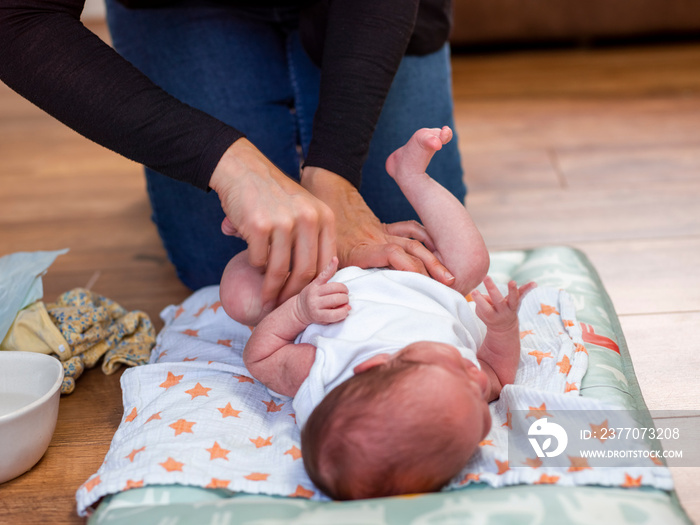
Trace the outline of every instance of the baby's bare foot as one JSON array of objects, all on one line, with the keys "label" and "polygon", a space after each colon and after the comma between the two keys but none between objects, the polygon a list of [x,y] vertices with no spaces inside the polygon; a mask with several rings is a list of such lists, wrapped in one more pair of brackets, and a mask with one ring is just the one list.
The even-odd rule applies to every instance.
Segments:
[{"label": "baby's bare foot", "polygon": [[417,174],[424,174],[430,161],[435,153],[451,140],[453,135],[452,131],[447,125],[442,128],[423,128],[415,132],[406,144],[391,154],[386,162],[386,170],[394,179]]}]

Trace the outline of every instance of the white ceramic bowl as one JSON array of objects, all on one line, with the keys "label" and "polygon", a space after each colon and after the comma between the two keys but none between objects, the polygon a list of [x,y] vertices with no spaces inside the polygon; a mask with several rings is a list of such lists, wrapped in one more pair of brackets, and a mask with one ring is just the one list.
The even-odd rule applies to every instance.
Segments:
[{"label": "white ceramic bowl", "polygon": [[0,483],[10,480],[22,474],[31,468],[41,459],[48,447],[56,425],[61,386],[64,374],[62,363],[52,356],[37,353],[13,351],[0,351]]}]

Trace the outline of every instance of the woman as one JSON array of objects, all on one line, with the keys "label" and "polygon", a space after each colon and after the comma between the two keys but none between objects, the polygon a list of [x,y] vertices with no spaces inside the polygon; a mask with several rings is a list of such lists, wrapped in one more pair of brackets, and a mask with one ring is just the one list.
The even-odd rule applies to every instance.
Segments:
[{"label": "woman", "polygon": [[[337,252],[341,266],[383,266],[428,273],[441,281],[444,268],[420,242],[431,243],[410,207],[384,170],[384,160],[418,128],[453,126],[448,46],[451,7],[448,0],[347,0],[294,2],[213,0],[107,0],[107,14],[115,52],[79,22],[84,0],[4,0],[0,9],[0,78],[16,91],[81,134],[145,166],[154,222],[181,280],[193,289],[218,282],[228,260],[248,245],[251,264],[266,269],[265,298],[279,301],[298,292]],[[462,200],[466,195],[455,141],[430,170],[440,182]]]}]

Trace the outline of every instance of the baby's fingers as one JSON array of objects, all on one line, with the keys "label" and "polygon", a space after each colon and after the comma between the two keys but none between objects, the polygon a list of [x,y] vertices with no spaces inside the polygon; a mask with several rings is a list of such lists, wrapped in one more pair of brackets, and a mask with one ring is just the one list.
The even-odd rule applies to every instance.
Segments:
[{"label": "baby's fingers", "polygon": [[332,309],[340,307],[349,304],[349,297],[347,293],[336,293],[332,294],[326,295],[318,298],[318,307],[323,310]]},{"label": "baby's fingers", "polygon": [[323,298],[323,307],[319,310],[317,322],[320,324],[330,324],[342,321],[347,317],[351,309],[351,308],[347,301],[347,296],[343,296],[342,294],[336,294],[332,296],[327,296]]},{"label": "baby's fingers", "polygon": [[317,284],[322,285],[326,284],[330,279],[336,273],[338,266],[338,259],[335,255],[329,263],[316,277],[313,282]]},{"label": "baby's fingers", "polygon": [[485,296],[477,290],[474,290],[471,294],[473,300],[474,300],[476,308],[478,312],[483,312],[488,311],[493,309],[493,306],[489,297]]},{"label": "baby's fingers", "polygon": [[515,310],[518,307],[520,300],[519,290],[515,281],[511,280],[508,284],[508,294],[506,299],[508,306],[511,310]]},{"label": "baby's fingers", "polygon": [[515,281],[510,281],[508,284],[508,295],[507,299],[508,305],[512,310],[516,310],[519,306],[522,299],[526,294],[537,286],[535,282],[530,282],[518,288]]},{"label": "baby's fingers", "polygon": [[491,277],[487,276],[483,282],[486,289],[488,293],[492,303],[495,305],[503,301],[504,299],[501,293]]},{"label": "baby's fingers", "polygon": [[346,285],[342,283],[336,282],[329,282],[319,286],[317,293],[320,296],[325,296],[333,294],[343,294],[348,295],[348,289]]},{"label": "baby's fingers", "polygon": [[528,282],[528,283],[524,285],[519,288],[519,294],[521,298],[525,296],[528,293],[537,287],[537,284],[534,282]]}]

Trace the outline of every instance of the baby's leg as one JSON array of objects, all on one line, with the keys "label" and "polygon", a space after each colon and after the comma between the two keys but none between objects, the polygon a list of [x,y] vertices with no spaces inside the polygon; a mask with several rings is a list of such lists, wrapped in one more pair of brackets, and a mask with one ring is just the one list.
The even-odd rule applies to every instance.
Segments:
[{"label": "baby's leg", "polygon": [[446,126],[441,129],[419,129],[406,144],[391,154],[386,163],[387,172],[395,179],[402,191],[416,211],[436,246],[435,254],[456,278],[452,287],[464,294],[471,292],[485,277],[489,266],[489,255],[482,237],[472,220],[463,203],[459,202],[454,196],[426,173],[427,167],[433,155],[452,139],[452,130]]},{"label": "baby's leg", "polygon": [[249,326],[255,326],[270,311],[265,311],[261,302],[262,288],[264,273],[258,268],[251,266],[248,261],[247,250],[244,250],[231,259],[224,270],[220,284],[220,300],[225,311],[232,319]]}]

